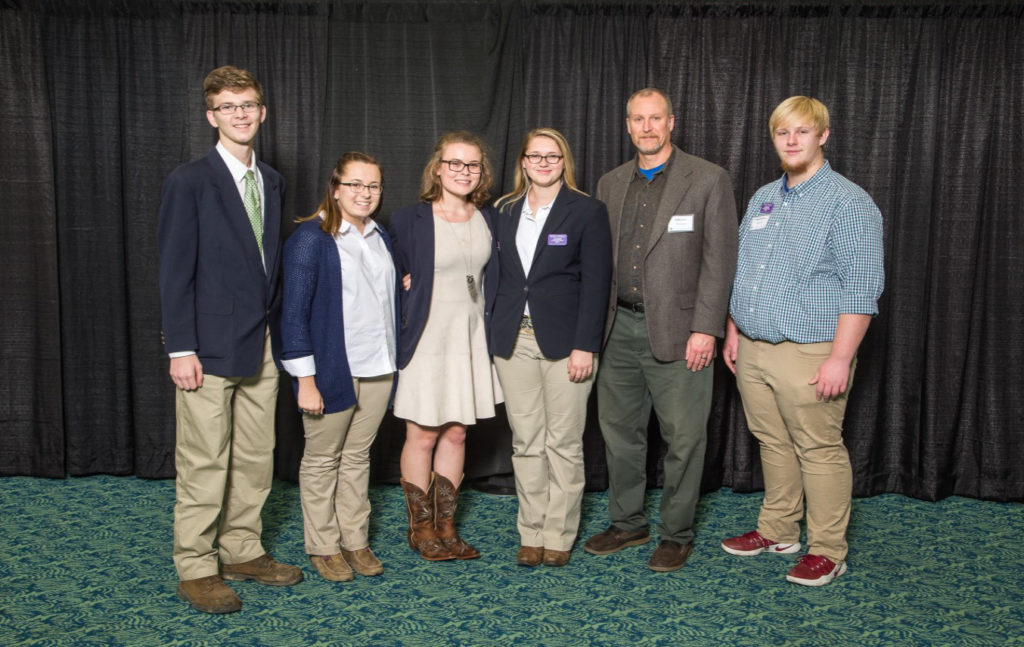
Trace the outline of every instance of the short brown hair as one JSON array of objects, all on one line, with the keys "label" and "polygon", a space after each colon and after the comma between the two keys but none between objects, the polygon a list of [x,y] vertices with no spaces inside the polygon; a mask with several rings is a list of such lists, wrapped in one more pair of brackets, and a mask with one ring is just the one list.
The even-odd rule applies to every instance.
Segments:
[{"label": "short brown hair", "polygon": [[264,97],[262,88],[258,80],[249,71],[232,66],[222,66],[211,71],[205,78],[203,84],[204,97],[208,108],[212,109],[214,107],[211,102],[213,96],[225,90],[237,92],[252,89],[256,92],[258,103],[263,104]]},{"label": "short brown hair", "polygon": [[671,116],[674,114],[671,100],[665,92],[657,88],[652,87],[648,87],[636,91],[631,95],[627,101],[626,110],[628,119],[630,112],[630,105],[635,98],[640,97],[645,97],[655,95],[662,97],[666,103],[667,115]]},{"label": "short brown hair", "polygon": [[440,168],[444,150],[449,144],[462,143],[477,147],[481,154],[481,165],[480,182],[468,198],[478,207],[484,206],[489,198],[493,180],[493,175],[485,143],[481,138],[467,131],[454,131],[442,135],[437,142],[433,152],[422,174],[420,199],[425,202],[433,202],[441,198],[442,192],[441,183],[437,173]]}]

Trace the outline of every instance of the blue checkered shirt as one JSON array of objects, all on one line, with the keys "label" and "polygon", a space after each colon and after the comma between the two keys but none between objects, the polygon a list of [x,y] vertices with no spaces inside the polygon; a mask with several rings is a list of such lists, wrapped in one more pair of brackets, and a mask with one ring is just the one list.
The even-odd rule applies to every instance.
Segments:
[{"label": "blue checkered shirt", "polygon": [[741,332],[750,338],[774,343],[785,341],[812,343],[833,341],[839,314],[878,314],[877,301],[882,292],[884,280],[882,216],[876,205],[864,190],[833,170],[827,161],[809,180],[787,190],[784,177],[760,188],[751,199],[740,227],[738,264],[730,302],[730,314]]}]

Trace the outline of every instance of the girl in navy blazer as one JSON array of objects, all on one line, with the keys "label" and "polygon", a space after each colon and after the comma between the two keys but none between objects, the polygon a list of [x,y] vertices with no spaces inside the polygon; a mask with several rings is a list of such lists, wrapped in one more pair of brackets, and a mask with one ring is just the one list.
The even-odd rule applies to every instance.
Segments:
[{"label": "girl in navy blazer", "polygon": [[606,206],[576,188],[572,153],[562,133],[548,127],[529,132],[519,155],[514,190],[497,201],[496,231],[500,271],[491,320],[490,340],[495,365],[504,393],[507,416],[513,431],[513,464],[519,504],[518,529],[521,540],[516,562],[525,566],[562,566],[567,563],[578,530],[584,482],[583,437],[588,397],[594,382],[609,296],[612,263],[610,229]]},{"label": "girl in navy blazer", "polygon": [[500,394],[489,357],[485,321],[486,304],[492,300],[496,264],[490,262],[494,249],[490,223],[491,211],[482,207],[490,195],[491,171],[482,140],[468,132],[455,132],[442,135],[422,175],[421,203],[395,211],[390,220],[398,274],[403,277],[401,336],[398,360],[400,375],[395,398],[394,416],[406,419],[406,438],[401,457],[402,484],[409,517],[408,540],[411,548],[427,560],[468,559],[479,557],[479,553],[456,533],[454,521],[458,489],[463,476],[466,428],[480,418],[493,417]]},{"label": "girl in navy blazer", "polygon": [[378,575],[384,568],[368,546],[369,496],[369,451],[389,402],[396,367],[397,345],[397,283],[388,234],[370,218],[379,205],[382,189],[381,170],[375,159],[363,153],[347,151],[334,166],[326,194],[316,213],[303,219],[284,247],[283,310],[282,314],[283,366],[292,375],[305,432],[305,448],[299,471],[300,495],[304,520],[305,549],[321,576],[330,581],[351,581],[354,570],[364,576]]}]

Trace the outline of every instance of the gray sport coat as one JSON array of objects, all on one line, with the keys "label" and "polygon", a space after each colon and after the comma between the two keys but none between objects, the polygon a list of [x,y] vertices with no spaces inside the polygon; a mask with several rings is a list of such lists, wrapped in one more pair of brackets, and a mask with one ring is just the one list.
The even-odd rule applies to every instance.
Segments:
[{"label": "gray sport coat", "polygon": [[[723,168],[674,147],[674,153],[654,225],[651,229],[644,259],[644,303],[650,343],[654,357],[662,361],[685,360],[686,343],[691,332],[700,332],[723,338],[730,294],[736,266],[738,221],[736,203],[730,178]],[[636,167],[636,158],[602,175],[597,186],[596,197],[607,204],[612,235],[613,259],[617,265],[621,218],[628,186]],[[606,344],[616,313],[616,275],[613,271],[608,314],[604,336]],[[692,231],[668,231],[673,216],[685,216],[674,223],[676,230],[692,220]]]}]

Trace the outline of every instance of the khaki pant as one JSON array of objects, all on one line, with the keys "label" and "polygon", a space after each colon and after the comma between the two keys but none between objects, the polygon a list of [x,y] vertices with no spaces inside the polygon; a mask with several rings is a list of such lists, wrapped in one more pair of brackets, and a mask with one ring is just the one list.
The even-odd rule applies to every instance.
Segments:
[{"label": "khaki pant", "polygon": [[582,498],[585,482],[582,439],[586,418],[587,400],[593,384],[597,366],[595,355],[594,373],[581,383],[569,381],[567,366],[569,359],[549,360],[543,356],[532,332],[521,330],[511,358],[495,357],[494,362],[504,395],[507,416],[513,431],[513,463],[519,506],[517,525],[522,545],[565,551],[571,550],[579,528]]},{"label": "khaki pant", "polygon": [[832,342],[809,344],[786,342],[775,344],[753,340],[740,335],[736,375],[748,426],[759,442],[764,477],[765,493],[758,521],[758,532],[763,536],[781,543],[797,542],[800,537],[799,521],[803,515],[806,500],[808,552],[839,562],[845,560],[847,553],[845,534],[851,511],[852,473],[849,457],[842,438],[842,425],[855,365],[851,369],[847,392],[830,402],[816,400],[815,386],[807,384],[831,352]]},{"label": "khaki pant", "polygon": [[353,379],[358,404],[343,411],[322,415],[304,414],[305,448],[299,471],[300,494],[304,523],[305,553],[312,555],[332,555],[344,550],[354,551],[367,547],[370,506],[368,495],[370,448],[386,411],[394,377],[392,373],[381,377]]},{"label": "khaki pant", "polygon": [[202,388],[192,391],[177,390],[176,399],[177,428],[175,462],[177,468],[173,558],[180,580],[190,580],[219,573],[218,561],[236,565],[256,558],[266,553],[261,543],[261,509],[270,491],[273,471],[274,428],[278,373],[272,358],[269,333],[265,343],[262,366],[256,375],[244,378],[204,375]]}]

